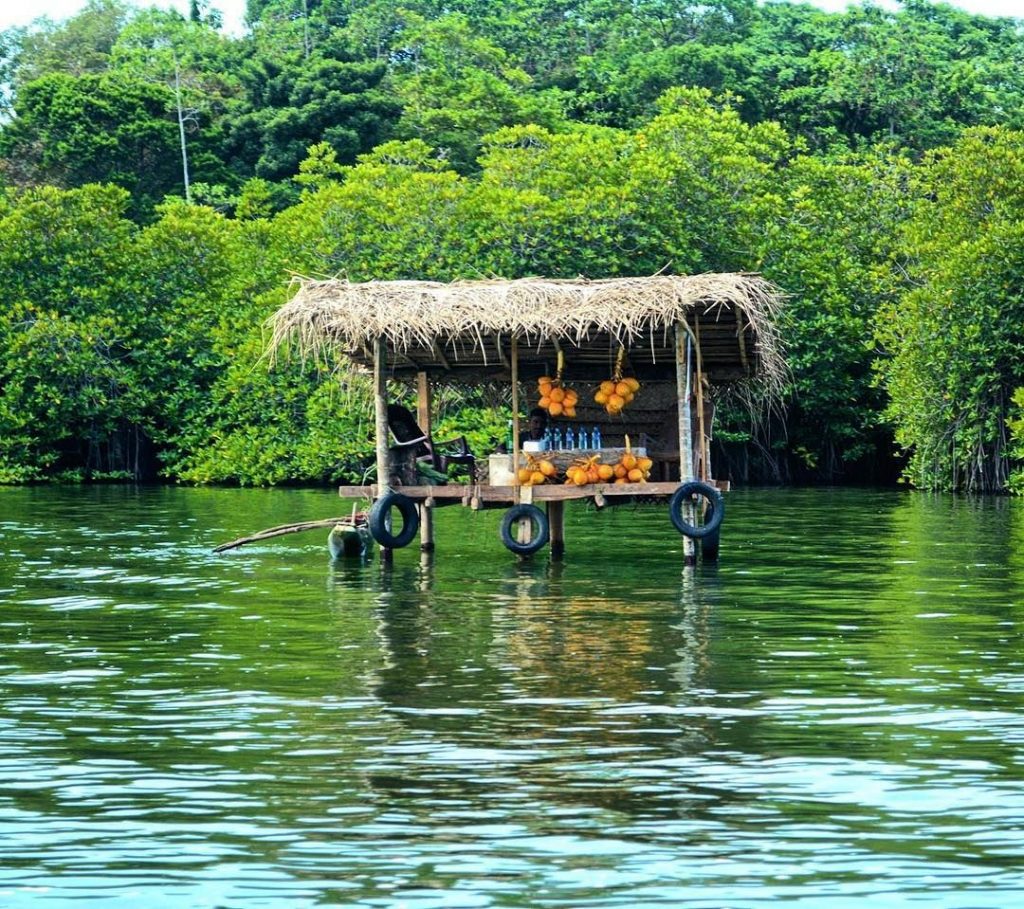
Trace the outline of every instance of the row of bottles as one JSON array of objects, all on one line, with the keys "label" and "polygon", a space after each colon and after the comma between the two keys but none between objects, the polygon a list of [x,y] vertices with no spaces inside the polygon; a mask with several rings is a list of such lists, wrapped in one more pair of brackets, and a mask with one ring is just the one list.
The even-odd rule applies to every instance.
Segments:
[{"label": "row of bottles", "polygon": [[[550,426],[546,428],[544,436],[547,450],[598,450],[602,448],[602,439],[600,426],[595,425],[589,430],[583,425],[577,431],[569,424],[564,430],[559,426]],[[511,451],[513,446],[512,421],[509,419],[505,445],[505,451]]]},{"label": "row of bottles", "polygon": [[596,424],[589,432],[586,427],[581,426],[577,433],[571,425],[565,428],[564,433],[561,427],[557,426],[547,428],[545,435],[549,450],[599,450],[602,446],[601,429]]}]

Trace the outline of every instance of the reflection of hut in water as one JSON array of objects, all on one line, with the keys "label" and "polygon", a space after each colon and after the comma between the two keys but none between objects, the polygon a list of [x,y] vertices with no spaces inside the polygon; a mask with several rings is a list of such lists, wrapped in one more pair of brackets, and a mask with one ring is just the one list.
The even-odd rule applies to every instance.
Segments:
[{"label": "reflection of hut in water", "polygon": [[[501,538],[512,552],[528,556],[550,539],[553,556],[564,549],[564,502],[588,498],[600,507],[639,499],[668,501],[673,522],[683,535],[687,565],[695,560],[696,542],[716,534],[722,511],[720,489],[728,485],[714,480],[709,455],[714,398],[728,388],[747,402],[769,400],[781,387],[784,370],[775,322],[780,297],[773,287],[755,274],[714,274],[599,280],[460,281],[449,284],[411,281],[375,282],[303,281],[296,296],[274,316],[273,351],[292,341],[305,353],[333,361],[340,356],[375,371],[377,485],[341,487],[342,496],[371,499],[370,528],[388,558],[392,549],[411,543],[419,529],[422,549],[433,550],[432,510],[445,505],[507,509]],[[586,451],[545,439],[532,440],[555,471],[565,471],[581,455],[609,466],[626,463],[627,441],[646,442],[640,474],[586,479],[586,483],[531,485],[518,475],[528,462],[521,445],[521,383],[545,376],[581,387],[577,406],[563,410],[571,425],[599,428],[600,444],[589,435]],[[487,473],[464,445],[446,451],[431,435],[432,381],[451,383],[509,383],[512,409],[512,452],[489,459]],[[418,399],[416,416],[388,404],[388,378],[416,377]],[[597,402],[591,387],[605,381],[639,384],[636,401]],[[444,471],[455,464],[470,474],[466,484],[446,484]]]},{"label": "reflection of hut in water", "polygon": [[[536,702],[526,708],[555,734],[566,705],[593,702],[596,709],[655,701],[674,706],[689,703],[714,684],[709,652],[711,606],[707,586],[683,581],[678,591],[665,590],[660,598],[630,597],[625,586],[584,594],[579,584],[563,584],[558,563],[539,572],[513,569],[515,575],[494,581],[493,590],[477,608],[470,608],[435,571],[413,573],[406,565],[379,576],[389,592],[377,612],[378,632],[385,656],[373,685],[374,694],[393,707],[405,710],[411,723],[420,711],[429,726],[429,717],[452,709],[454,727],[459,725],[457,713],[467,705],[496,704],[507,698]],[[641,730],[645,722],[642,712],[625,724]],[[489,722],[482,718],[473,731],[482,732]],[[686,728],[695,733],[701,722],[686,722]]]},{"label": "reflection of hut in water", "polygon": [[385,656],[375,671],[372,694],[383,703],[398,732],[392,742],[390,769],[370,776],[369,783],[390,798],[429,793],[433,799],[478,800],[485,791],[490,802],[529,813],[531,802],[584,812],[606,808],[636,816],[678,815],[721,803],[721,793],[704,793],[700,784],[660,785],[658,777],[637,776],[630,756],[639,754],[644,762],[699,758],[720,745],[720,719],[707,714],[708,694],[716,685],[708,651],[712,599],[706,586],[687,578],[656,601],[630,603],[624,588],[588,597],[579,582],[563,583],[558,564],[541,569],[512,567],[494,582],[489,598],[471,608],[456,602],[443,568],[434,569],[424,587],[407,564],[379,574],[387,594],[375,612]]},{"label": "reflection of hut in water", "polygon": [[502,596],[494,608],[491,661],[513,673],[518,685],[533,697],[593,697],[621,703],[647,701],[656,686],[667,699],[687,698],[690,691],[702,689],[708,684],[709,603],[700,598],[700,587],[683,590],[682,603],[631,595],[626,589],[564,593],[557,579],[516,578],[514,596]]}]

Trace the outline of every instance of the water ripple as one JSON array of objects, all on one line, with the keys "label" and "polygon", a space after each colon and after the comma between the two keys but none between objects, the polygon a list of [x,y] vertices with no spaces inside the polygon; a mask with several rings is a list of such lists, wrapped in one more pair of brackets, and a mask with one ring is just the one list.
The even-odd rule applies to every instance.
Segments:
[{"label": "water ripple", "polygon": [[[285,539],[221,559],[208,553],[213,542],[337,507],[317,491],[126,490],[3,490],[0,670],[0,905],[7,907],[306,907],[715,907],[1007,907],[1023,902],[1024,734],[1022,633],[1024,524],[1018,502],[963,506],[955,500],[862,491],[734,492],[721,566],[683,573],[679,540],[657,510],[569,511],[567,562],[513,565],[497,544],[497,514],[446,509],[439,517],[439,555],[433,567],[403,550],[392,567],[328,564],[322,540]],[[607,540],[629,555],[609,570]]]}]

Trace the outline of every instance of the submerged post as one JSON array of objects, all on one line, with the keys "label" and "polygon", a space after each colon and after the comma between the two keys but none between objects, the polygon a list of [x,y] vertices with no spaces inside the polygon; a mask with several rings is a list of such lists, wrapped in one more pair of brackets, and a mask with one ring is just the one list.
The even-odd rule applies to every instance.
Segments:
[{"label": "submerged post", "polygon": [[[375,434],[378,490],[378,498],[391,489],[388,436],[386,361],[386,345],[384,337],[377,337],[374,347],[374,387],[375,409]],[[391,562],[393,553],[391,549],[381,546],[381,562]]]},{"label": "submerged post", "polygon": [[565,552],[564,521],[565,501],[552,500],[547,503],[546,507],[549,526],[551,555],[553,559],[559,559],[563,557]]},{"label": "submerged post", "polygon": [[[676,322],[675,348],[679,434],[680,477],[683,483],[694,479],[690,392],[691,354],[691,340],[688,328],[684,322]],[[690,536],[684,536],[684,564],[690,566],[696,565],[696,543]],[[683,503],[684,519],[688,524],[694,525],[694,509],[692,503]]]}]

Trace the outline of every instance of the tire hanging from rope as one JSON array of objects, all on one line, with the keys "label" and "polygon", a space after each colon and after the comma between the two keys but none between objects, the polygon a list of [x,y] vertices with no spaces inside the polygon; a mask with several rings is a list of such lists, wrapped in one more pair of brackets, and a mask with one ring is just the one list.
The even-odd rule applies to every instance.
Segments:
[{"label": "tire hanging from rope", "polygon": [[[415,537],[419,528],[419,513],[415,502],[407,496],[389,489],[371,507],[368,518],[368,525],[371,534],[378,544],[389,549],[399,549],[409,545]],[[397,534],[393,533],[391,527],[391,508],[396,508],[401,516],[403,524],[401,531]]]},{"label": "tire hanging from rope", "polygon": [[[713,486],[703,481],[694,480],[683,483],[672,496],[669,505],[669,513],[672,524],[679,533],[692,539],[704,539],[716,533],[720,527],[724,516],[724,500],[720,492]],[[694,496],[698,496],[706,500],[707,504],[703,511],[704,521],[699,526],[688,523],[683,517],[682,512],[683,506],[692,502]]]},{"label": "tire hanging from rope", "polygon": [[[509,509],[503,517],[500,529],[500,535],[502,542],[509,550],[518,555],[526,556],[531,555],[541,549],[549,541],[550,531],[548,519],[544,512],[536,506],[531,504],[518,504]],[[528,518],[535,527],[535,531],[528,542],[519,542],[513,535],[513,528],[518,526],[520,521]]]}]

